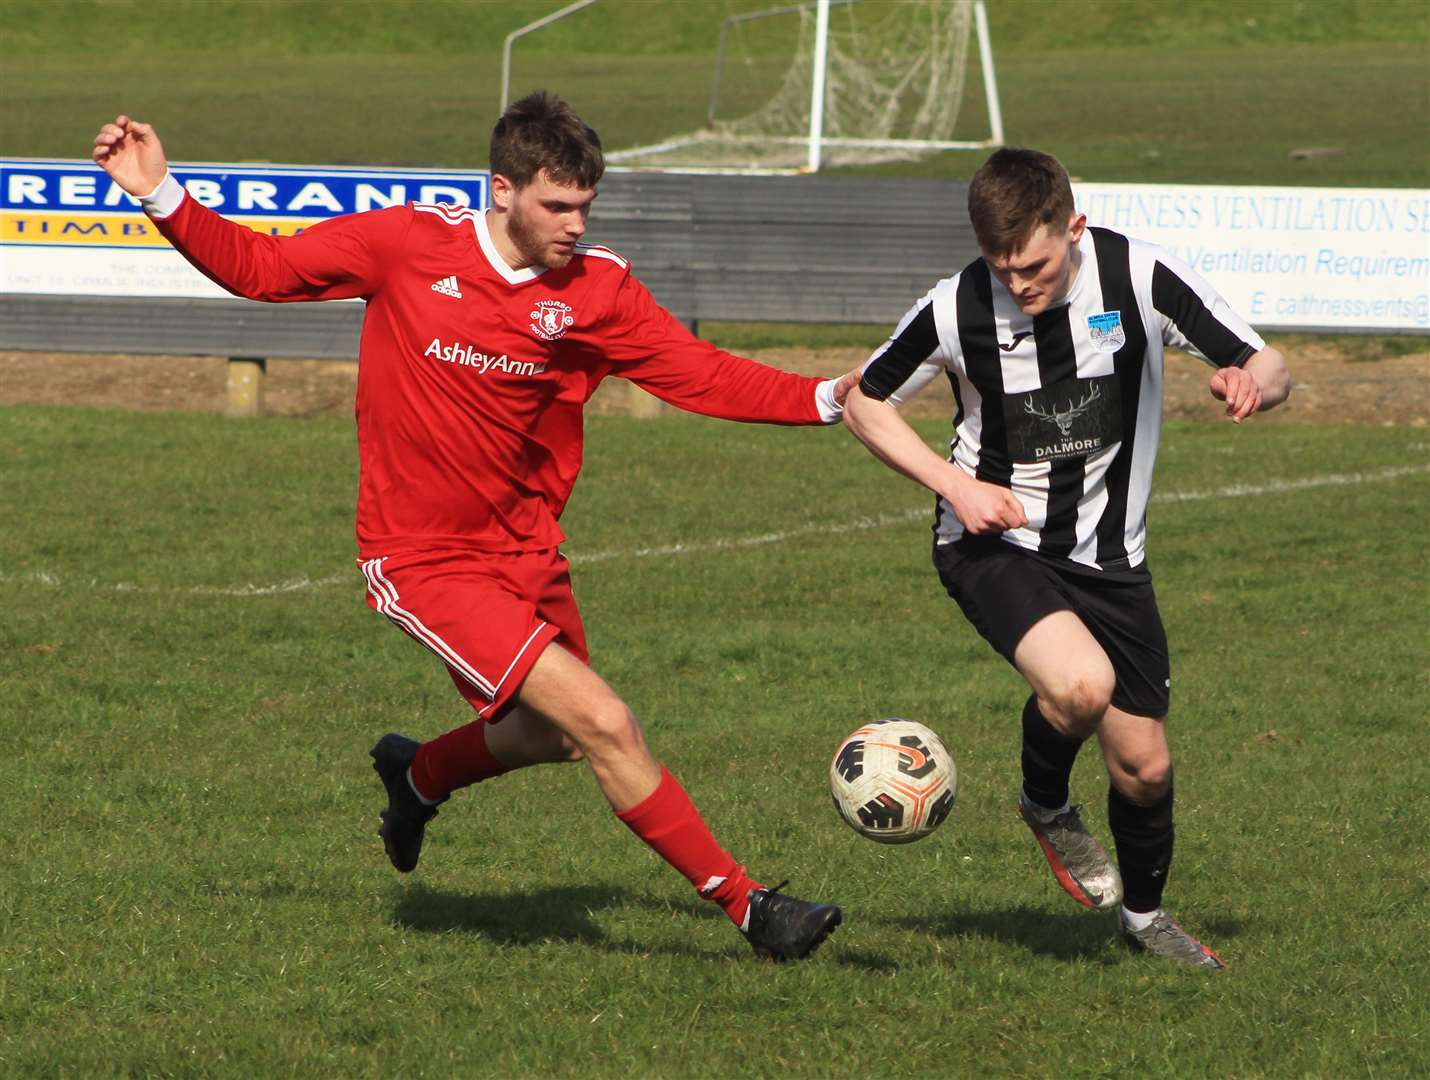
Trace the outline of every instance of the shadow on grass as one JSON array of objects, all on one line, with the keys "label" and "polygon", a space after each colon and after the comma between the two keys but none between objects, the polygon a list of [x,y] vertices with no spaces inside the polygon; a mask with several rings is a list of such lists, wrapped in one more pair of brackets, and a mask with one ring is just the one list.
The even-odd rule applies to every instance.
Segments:
[{"label": "shadow on grass", "polygon": [[418,884],[404,890],[393,914],[395,923],[412,929],[432,933],[461,932],[479,934],[499,944],[537,944],[553,940],[579,942],[597,946],[607,944],[607,935],[589,918],[593,912],[625,904],[629,898],[625,890],[593,886],[556,887],[518,893],[475,895],[440,891]]},{"label": "shadow on grass", "polygon": [[[663,900],[607,886],[566,886],[519,893],[476,895],[435,890],[418,883],[402,891],[392,917],[397,924],[421,932],[440,934],[455,932],[476,934],[499,945],[537,945],[556,940],[577,943],[614,953],[662,955],[718,961],[749,953],[748,946],[736,935],[729,949],[711,951],[693,946],[648,945],[626,939],[612,939],[591,918],[597,911],[630,905],[676,914],[696,920],[724,920],[724,915],[713,905]],[[873,972],[898,970],[896,962],[877,954],[844,952],[836,962]]]},{"label": "shadow on grass", "polygon": [[948,937],[978,937],[1016,945],[1038,954],[1062,960],[1091,960],[1104,963],[1115,963],[1118,957],[1107,948],[1118,932],[1115,916],[1085,912],[1053,913],[1030,906],[998,911],[957,911],[932,920],[904,919],[895,920],[896,925]]},{"label": "shadow on grass", "polygon": [[1182,923],[1186,928],[1209,944],[1213,948],[1217,948],[1212,942],[1234,938],[1240,935],[1245,925],[1241,920],[1230,916],[1213,916],[1205,918],[1198,918],[1194,916],[1192,921]]},{"label": "shadow on grass", "polygon": [[[901,970],[901,964],[894,959],[883,954],[858,949],[840,948],[836,947],[836,955],[832,958],[833,962],[847,968],[855,968],[866,974],[894,974]],[[827,945],[823,948],[828,949]]]},{"label": "shadow on grass", "polygon": [[[419,884],[404,890],[392,915],[397,924],[420,931],[440,934],[454,932],[473,933],[500,945],[537,945],[554,941],[577,943],[616,954],[662,955],[711,960],[727,958],[727,953],[704,950],[692,945],[649,945],[627,939],[612,939],[591,917],[599,911],[635,904],[653,904],[648,898],[636,898],[625,889],[608,886],[565,886],[518,893],[476,895],[435,890]],[[691,908],[691,914],[706,918],[708,910]]]}]

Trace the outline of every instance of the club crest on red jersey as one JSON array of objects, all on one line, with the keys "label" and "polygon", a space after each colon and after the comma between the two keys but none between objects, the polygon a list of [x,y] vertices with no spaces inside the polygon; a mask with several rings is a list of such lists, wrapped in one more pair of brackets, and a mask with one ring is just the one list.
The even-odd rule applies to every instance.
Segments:
[{"label": "club crest on red jersey", "polygon": [[534,309],[529,314],[531,331],[543,340],[555,340],[563,336],[566,331],[574,322],[573,309],[566,303],[552,299],[536,301]]}]

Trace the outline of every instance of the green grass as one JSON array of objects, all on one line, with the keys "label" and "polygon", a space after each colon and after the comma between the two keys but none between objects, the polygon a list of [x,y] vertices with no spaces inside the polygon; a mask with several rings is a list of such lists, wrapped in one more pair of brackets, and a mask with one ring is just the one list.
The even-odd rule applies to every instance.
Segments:
[{"label": "green grass", "polygon": [[[1415,0],[1208,0],[1190,5],[1148,0],[996,0],[990,13],[1008,139],[1056,152],[1076,176],[1101,181],[1423,186],[1430,182],[1430,9]],[[86,157],[97,125],[121,110],[156,122],[174,159],[485,167],[487,138],[499,98],[503,35],[545,11],[498,3],[138,3],[0,2],[1,153],[27,156]],[[728,4],[606,0],[516,46],[513,91],[547,86],[568,96],[614,149],[649,142],[702,125],[718,24],[725,13],[770,7],[766,0],[733,0]],[[940,154],[907,164],[855,171],[966,178],[983,158],[979,152]],[[981,138],[981,83],[971,75],[963,114]],[[1293,162],[1291,149],[1339,146],[1340,155]]]},{"label": "green grass", "polygon": [[[500,49],[504,35],[563,5],[556,3],[529,10],[491,0],[344,0],[338,5],[322,0],[12,0],[4,0],[4,43],[28,54],[94,56],[93,39],[75,31],[80,27],[103,42],[110,53],[143,57],[156,50],[205,52],[244,57],[280,52],[308,56],[353,53],[427,53],[463,56]],[[1074,39],[1125,47],[1217,45],[1235,49],[1266,45],[1401,41],[1430,32],[1430,14],[1415,0],[1191,0],[1175,7],[1152,0],[995,0],[987,7],[994,39],[1040,49],[1064,48]],[[520,48],[557,53],[610,49],[615,43],[627,55],[703,55],[712,51],[711,38],[727,15],[769,10],[769,0],[605,0],[524,40]],[[136,16],[151,16],[142,35],[134,33]]]},{"label": "green grass", "polygon": [[[1423,565],[1430,478],[1420,429],[1173,425],[1165,435],[1157,490],[1207,497],[1154,503],[1151,558],[1173,647],[1179,838],[1168,904],[1233,964],[1225,978],[1167,969],[1120,952],[1110,923],[1063,898],[1012,810],[1021,683],[965,626],[928,567],[925,496],[874,463],[843,433],[748,428],[688,418],[592,420],[587,471],[565,522],[597,666],[629,700],[722,839],[758,873],[845,905],[847,924],[811,963],[780,970],[755,963],[730,927],[611,817],[583,766],[532,770],[459,795],[444,809],[413,879],[393,875],[373,834],[380,798],[364,751],[391,727],[430,737],[468,717],[436,661],[366,608],[352,554],[353,435],[349,424],[12,407],[0,411],[0,574],[8,604],[0,632],[0,733],[10,762],[0,804],[10,839],[0,854],[0,1074],[11,1076],[436,1076],[687,1077],[710,1074],[812,1076],[1416,1076],[1428,1069],[1430,881],[1424,856],[1427,591]],[[939,729],[958,757],[963,785],[955,813],[935,837],[903,850],[860,841],[827,806],[826,757],[850,727],[880,715],[908,715]],[[1074,790],[1103,830],[1102,766],[1086,754]],[[1234,498],[1219,490],[1300,480],[1324,485]],[[680,558],[636,555],[679,540],[692,550]],[[729,548],[720,542],[774,533],[786,540]]]},{"label": "green grass", "polygon": [[[434,660],[368,610],[352,559],[353,434],[349,423],[0,409],[0,737],[8,751],[0,858],[0,1076],[674,1076],[784,1076],[1418,1076],[1430,1071],[1426,761],[1426,439],[1417,428],[1169,427],[1158,491],[1209,497],[1154,503],[1151,557],[1173,646],[1179,835],[1169,906],[1233,963],[1224,979],[1160,968],[1121,953],[1108,922],[1065,901],[1012,812],[1021,683],[964,624],[928,569],[925,495],[877,466],[843,434],[742,428],[685,418],[593,418],[586,474],[566,519],[596,665],[626,697],[726,844],[758,874],[843,903],[848,923],[812,963],[783,970],[755,964],[728,925],[611,818],[584,767],[536,769],[457,796],[438,819],[419,874],[398,880],[373,836],[379,799],[364,751],[386,729],[432,736],[469,716]],[[999,1],[990,5],[1009,138],[1053,150],[1087,180],[1426,186],[1430,181],[1430,12],[1418,0]],[[0,154],[85,157],[95,125],[122,108],[157,122],[174,158],[482,166],[497,95],[501,35],[550,8],[490,3],[0,3]],[[517,50],[517,90],[544,83],[567,94],[615,147],[698,124],[705,75],[717,16],[761,6],[607,1]],[[836,742],[859,721],[898,713],[940,730],[960,761],[960,803],[938,835],[905,850],[857,839],[829,809],[824,769]],[[810,330],[728,324],[706,330],[733,348],[811,343]],[[1096,828],[1103,828],[1101,765],[1086,754],[1074,782]],[[1214,498],[1238,486],[1362,475],[1370,480]],[[945,154],[901,171],[965,177],[981,156]],[[868,345],[888,328],[826,328],[814,345]],[[1340,157],[1292,163],[1291,147],[1343,146]],[[1419,347],[1408,339],[1357,339],[1386,357]],[[640,555],[681,541],[685,557]]]}]

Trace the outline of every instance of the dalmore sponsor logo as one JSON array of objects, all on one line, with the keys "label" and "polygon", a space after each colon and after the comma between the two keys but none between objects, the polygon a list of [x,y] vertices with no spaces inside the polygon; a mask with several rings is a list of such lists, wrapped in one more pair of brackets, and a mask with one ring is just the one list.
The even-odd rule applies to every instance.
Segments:
[{"label": "dalmore sponsor logo", "polygon": [[1057,458],[1066,456],[1087,454],[1098,449],[1102,446],[1102,441],[1099,437],[1098,438],[1072,439],[1049,445],[1036,447],[1034,452],[1037,459]]},{"label": "dalmore sponsor logo", "polygon": [[1089,457],[1114,445],[1121,439],[1121,411],[1119,387],[1114,374],[1081,379],[1073,378],[1054,385],[1004,397],[1004,409],[1009,451],[1013,462],[1029,464]]},{"label": "dalmore sponsor logo", "polygon": [[533,376],[541,373],[547,368],[545,362],[511,360],[506,354],[494,355],[482,352],[472,346],[459,343],[444,344],[439,338],[434,338],[424,352],[424,356],[461,366],[473,368],[481,375],[493,371],[519,376]]}]

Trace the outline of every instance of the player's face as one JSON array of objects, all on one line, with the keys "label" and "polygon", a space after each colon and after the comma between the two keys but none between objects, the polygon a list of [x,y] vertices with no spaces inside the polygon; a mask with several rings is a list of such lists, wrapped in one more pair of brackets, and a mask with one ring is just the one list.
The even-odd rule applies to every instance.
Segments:
[{"label": "player's face", "polygon": [[563,267],[572,260],[575,243],[584,235],[591,205],[597,194],[595,189],[556,183],[544,169],[524,187],[516,188],[502,177],[493,177],[493,198],[499,207],[505,206],[505,230],[520,263],[512,269],[522,269],[534,266],[553,269]]},{"label": "player's face", "polygon": [[1085,215],[1075,215],[1064,229],[1043,225],[1034,232],[1022,250],[1008,255],[992,256],[985,252],[983,256],[992,274],[1006,289],[1024,314],[1036,315],[1064,299],[1072,286],[1080,262],[1077,247],[1086,223]]}]

